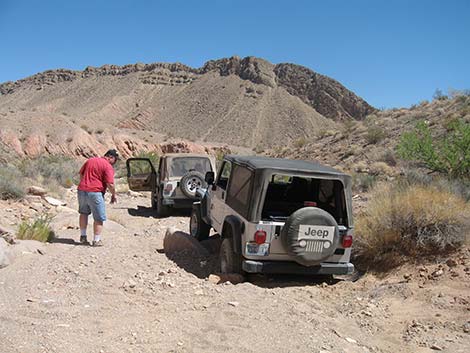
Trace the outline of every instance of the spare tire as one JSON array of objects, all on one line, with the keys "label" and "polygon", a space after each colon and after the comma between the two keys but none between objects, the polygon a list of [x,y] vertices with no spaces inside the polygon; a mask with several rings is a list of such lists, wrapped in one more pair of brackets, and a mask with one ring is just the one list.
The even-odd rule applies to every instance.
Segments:
[{"label": "spare tire", "polygon": [[289,255],[293,257],[296,262],[305,266],[311,266],[316,265],[330,256],[335,252],[339,242],[339,229],[336,221],[332,215],[322,209],[314,207],[304,207],[294,212],[287,220],[281,232],[281,239],[283,244]]},{"label": "spare tire", "polygon": [[190,171],[183,175],[180,182],[180,187],[184,195],[190,198],[196,198],[196,188],[207,188],[207,183],[205,182],[205,178],[203,174],[197,171],[193,170],[194,171]]}]

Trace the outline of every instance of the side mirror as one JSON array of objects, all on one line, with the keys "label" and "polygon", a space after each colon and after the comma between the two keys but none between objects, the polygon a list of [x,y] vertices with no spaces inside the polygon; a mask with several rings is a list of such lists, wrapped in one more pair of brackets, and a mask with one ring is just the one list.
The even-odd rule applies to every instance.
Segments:
[{"label": "side mirror", "polygon": [[207,172],[206,172],[205,176],[205,180],[208,185],[213,185],[214,183],[215,175],[213,171],[209,171]]}]

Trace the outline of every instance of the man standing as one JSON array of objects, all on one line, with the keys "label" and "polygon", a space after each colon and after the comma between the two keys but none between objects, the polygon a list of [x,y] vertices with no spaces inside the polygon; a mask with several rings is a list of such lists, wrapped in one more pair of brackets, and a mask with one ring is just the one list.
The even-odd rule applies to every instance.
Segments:
[{"label": "man standing", "polygon": [[87,236],[86,231],[88,223],[88,216],[92,213],[94,221],[93,228],[94,236],[92,246],[102,246],[101,233],[103,227],[103,223],[106,219],[105,204],[104,195],[107,189],[111,192],[111,203],[116,203],[116,197],[114,179],[114,171],[113,166],[119,158],[118,152],[114,149],[109,149],[103,157],[94,157],[87,160],[80,170],[80,182],[78,188],[78,193],[79,211],[80,215],[79,222],[81,235],[80,236],[80,243],[84,244],[87,243]]}]

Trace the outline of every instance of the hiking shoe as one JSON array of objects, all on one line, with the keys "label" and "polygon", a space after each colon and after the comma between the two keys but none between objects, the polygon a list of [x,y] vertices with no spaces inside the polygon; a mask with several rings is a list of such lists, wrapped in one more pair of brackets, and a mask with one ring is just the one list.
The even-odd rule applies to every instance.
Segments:
[{"label": "hiking shoe", "polygon": [[97,240],[99,241],[93,241],[92,246],[95,247],[99,247],[103,246],[103,244],[101,240]]},{"label": "hiking shoe", "polygon": [[86,244],[87,242],[87,236],[80,236],[80,243],[82,244]]}]

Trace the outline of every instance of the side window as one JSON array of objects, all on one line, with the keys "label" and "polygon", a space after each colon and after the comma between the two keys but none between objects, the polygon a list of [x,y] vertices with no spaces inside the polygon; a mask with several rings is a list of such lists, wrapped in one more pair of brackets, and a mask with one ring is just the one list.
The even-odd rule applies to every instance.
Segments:
[{"label": "side window", "polygon": [[231,172],[232,166],[231,162],[225,161],[222,166],[221,171],[217,180],[216,185],[224,190],[226,190],[228,184],[228,180]]},{"label": "side window", "polygon": [[226,203],[236,211],[240,214],[246,218],[248,215],[251,191],[251,189],[253,182],[253,172],[246,168],[241,166],[235,165],[233,170],[229,189],[227,195]]}]

